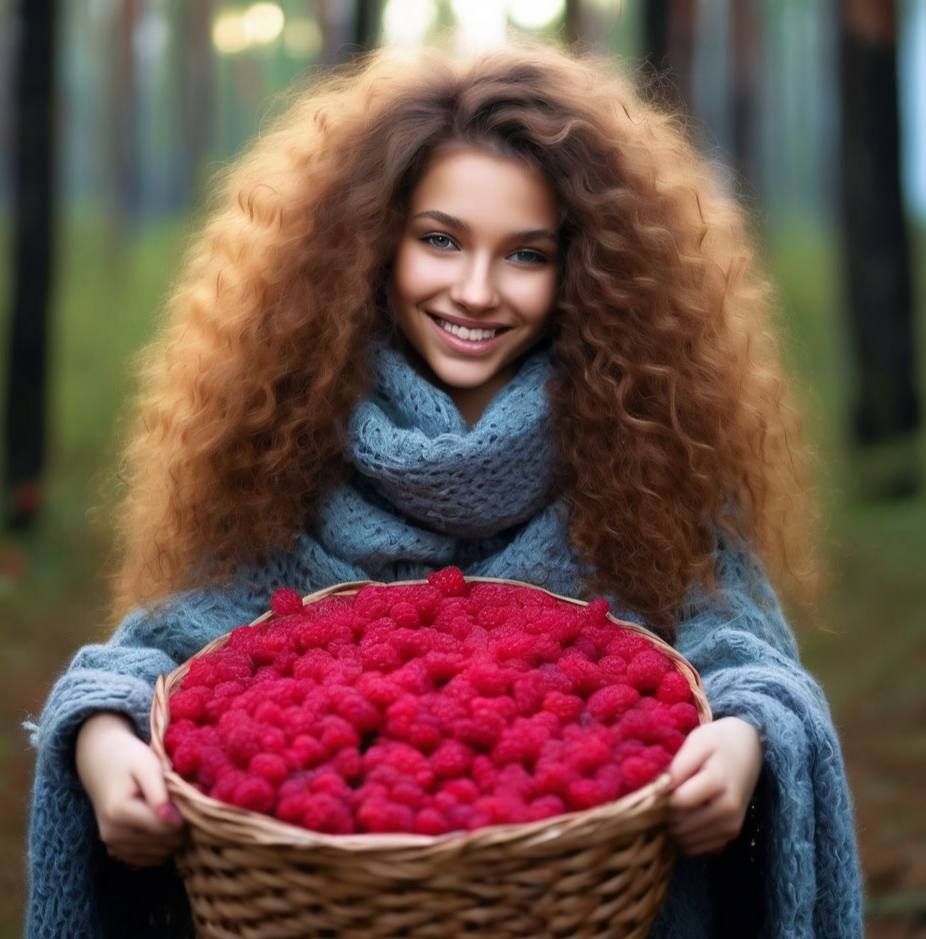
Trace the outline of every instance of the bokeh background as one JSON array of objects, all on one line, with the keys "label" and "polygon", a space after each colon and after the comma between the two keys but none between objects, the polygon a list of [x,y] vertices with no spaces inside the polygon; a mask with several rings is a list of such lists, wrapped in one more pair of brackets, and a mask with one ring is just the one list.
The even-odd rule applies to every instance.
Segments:
[{"label": "bokeh background", "polygon": [[818,459],[830,584],[816,618],[794,618],[804,658],[827,690],[842,737],[855,797],[867,888],[869,937],[926,936],[926,694],[926,507],[920,410],[926,292],[926,0],[333,0],[233,3],[220,0],[0,0],[0,386],[2,395],[0,588],[0,937],[20,935],[25,881],[25,839],[33,757],[19,722],[37,714],[55,676],[79,645],[106,636],[106,566],[121,420],[133,388],[133,355],[152,334],[187,241],[199,223],[210,179],[286,104],[292,88],[376,45],[435,43],[456,49],[488,46],[524,33],[618,57],[651,93],[683,115],[722,183],[747,203],[779,293],[781,330]]}]

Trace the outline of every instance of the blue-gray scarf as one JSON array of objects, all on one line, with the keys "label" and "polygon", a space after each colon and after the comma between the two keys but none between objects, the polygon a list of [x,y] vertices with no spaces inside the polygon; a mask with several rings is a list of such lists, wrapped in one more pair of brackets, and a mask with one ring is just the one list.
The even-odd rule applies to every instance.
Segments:
[{"label": "blue-gray scarf", "polygon": [[[269,564],[241,571],[231,584],[183,593],[154,609],[136,611],[126,617],[108,643],[82,647],[55,685],[38,723],[27,722],[37,754],[29,837],[30,886],[27,929],[28,939],[181,937],[190,934],[189,913],[173,867],[134,872],[110,860],[101,848],[91,808],[73,769],[73,746],[81,721],[103,709],[126,713],[143,739],[148,739],[153,683],[212,639],[263,612],[275,587],[291,586],[305,593],[345,580],[416,578],[447,564],[459,564],[467,573],[532,581],[564,595],[576,595],[581,567],[568,539],[564,506],[552,498],[552,444],[545,388],[551,365],[545,348],[533,353],[470,429],[448,396],[415,372],[398,352],[382,346],[375,357],[375,390],[352,416],[348,456],[354,475],[326,499],[313,526],[290,551],[278,552]],[[760,566],[746,548],[729,545],[718,548],[719,595],[693,597],[679,628],[678,645],[701,672],[715,715],[737,715],[759,727],[766,745],[766,935],[786,939],[861,936],[859,874],[850,801],[838,742],[821,689],[799,665],[794,640]],[[686,859],[678,864],[667,902],[652,936],[697,939],[715,934],[718,895],[710,862]]]}]

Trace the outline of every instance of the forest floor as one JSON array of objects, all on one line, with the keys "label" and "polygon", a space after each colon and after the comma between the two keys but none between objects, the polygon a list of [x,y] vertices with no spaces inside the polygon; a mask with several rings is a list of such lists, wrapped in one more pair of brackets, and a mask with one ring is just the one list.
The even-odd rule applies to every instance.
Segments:
[{"label": "forest floor", "polygon": [[[809,427],[827,470],[824,499],[829,587],[813,626],[796,621],[803,658],[827,691],[841,738],[855,800],[868,903],[867,936],[874,939],[926,936],[926,809],[921,792],[926,772],[926,703],[921,676],[926,673],[926,494],[883,502],[860,498],[853,485],[854,463],[841,442],[846,383],[841,334],[832,297],[833,263],[825,244],[801,234],[780,240],[770,253],[788,318],[788,351],[808,390]],[[0,693],[0,869],[0,939],[22,935],[27,807],[34,762],[21,721],[36,717],[54,679],[80,644],[106,638],[103,565],[108,545],[107,513],[117,490],[107,469],[114,464],[120,404],[129,392],[133,353],[154,329],[154,311],[179,260],[183,239],[176,226],[150,231],[123,247],[104,250],[104,232],[83,222],[66,230],[55,318],[51,441],[42,515],[30,532],[0,536],[0,649],[5,667]]]}]

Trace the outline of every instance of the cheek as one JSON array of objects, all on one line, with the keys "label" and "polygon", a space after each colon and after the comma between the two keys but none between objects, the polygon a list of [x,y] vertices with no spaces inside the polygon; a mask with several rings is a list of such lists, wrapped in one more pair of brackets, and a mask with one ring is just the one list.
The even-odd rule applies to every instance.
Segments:
[{"label": "cheek", "polygon": [[522,315],[533,321],[543,321],[552,310],[555,300],[557,284],[557,277],[555,272],[551,271],[548,276],[544,271],[544,274],[519,282],[509,295],[516,304]]},{"label": "cheek", "polygon": [[396,256],[393,278],[393,295],[400,303],[413,304],[427,298],[440,288],[440,267],[430,258],[422,256],[421,252],[416,251],[414,246],[400,248]]}]

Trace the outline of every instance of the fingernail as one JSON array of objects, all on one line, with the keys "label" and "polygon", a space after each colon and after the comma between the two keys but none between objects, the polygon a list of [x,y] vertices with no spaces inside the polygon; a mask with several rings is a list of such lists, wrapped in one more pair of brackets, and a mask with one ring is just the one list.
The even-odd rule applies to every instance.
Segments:
[{"label": "fingernail", "polygon": [[175,806],[168,802],[163,804],[158,808],[157,813],[160,820],[166,824],[175,825],[179,825],[183,823],[183,818]]}]

